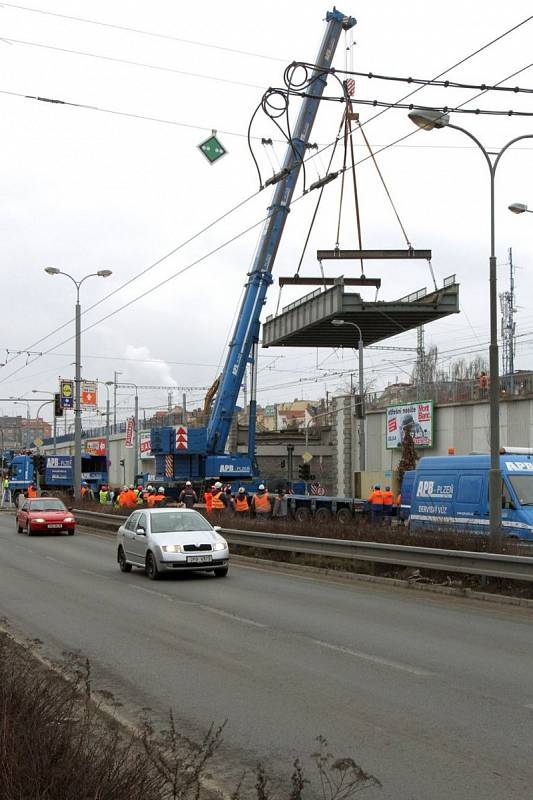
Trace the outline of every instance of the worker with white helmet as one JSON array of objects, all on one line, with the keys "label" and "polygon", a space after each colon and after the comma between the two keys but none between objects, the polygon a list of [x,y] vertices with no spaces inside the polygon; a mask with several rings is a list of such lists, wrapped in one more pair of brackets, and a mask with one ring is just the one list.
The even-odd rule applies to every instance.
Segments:
[{"label": "worker with white helmet", "polygon": [[188,480],[180,493],[179,498],[179,502],[184,504],[185,508],[193,508],[195,504],[198,500],[197,495],[192,485],[191,481]]},{"label": "worker with white helmet", "polygon": [[271,515],[272,508],[269,494],[264,484],[260,484],[256,493],[252,496],[251,505],[252,512],[258,517],[265,518],[269,518]]},{"label": "worker with white helmet", "polygon": [[212,488],[212,510],[215,514],[219,516],[226,510],[228,501],[221,482],[217,481]]}]

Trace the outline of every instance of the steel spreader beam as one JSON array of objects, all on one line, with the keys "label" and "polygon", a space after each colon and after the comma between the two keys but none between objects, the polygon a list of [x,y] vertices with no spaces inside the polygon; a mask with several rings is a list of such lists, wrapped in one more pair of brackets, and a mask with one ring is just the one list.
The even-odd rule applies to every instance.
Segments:
[{"label": "steel spreader beam", "polygon": [[430,260],[432,256],[432,251],[427,249],[423,250],[408,249],[402,250],[389,249],[373,250],[345,250],[336,249],[332,250],[317,250],[317,258],[319,261],[324,260],[337,260],[335,259],[357,260],[364,259],[369,260],[373,259],[380,260],[406,260],[417,259]]}]

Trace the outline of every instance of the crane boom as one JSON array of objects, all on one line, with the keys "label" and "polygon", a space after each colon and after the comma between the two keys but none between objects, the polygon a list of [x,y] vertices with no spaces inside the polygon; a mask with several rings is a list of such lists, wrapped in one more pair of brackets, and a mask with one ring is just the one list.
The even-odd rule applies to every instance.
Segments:
[{"label": "crane boom", "polygon": [[[344,15],[334,8],[326,17],[327,25],[308,89],[309,96],[304,98],[284,161],[281,174],[286,176],[276,184],[267,218],[246,286],[245,292],[233,334],[207,430],[207,453],[215,455],[224,453],[246,367],[254,344],[259,341],[261,311],[265,301],[267,290],[273,279],[271,274],[302,163],[326,80],[323,70],[330,68],[342,30],[348,30],[356,24],[356,19]],[[250,425],[255,424],[255,408],[250,407]]]}]

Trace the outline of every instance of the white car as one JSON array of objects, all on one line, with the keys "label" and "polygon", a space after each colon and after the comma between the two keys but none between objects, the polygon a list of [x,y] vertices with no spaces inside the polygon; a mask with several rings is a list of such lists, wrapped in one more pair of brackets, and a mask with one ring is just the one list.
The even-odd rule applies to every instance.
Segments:
[{"label": "white car", "polygon": [[164,572],[188,571],[193,570],[212,571],[218,577],[226,577],[229,567],[229,550],[227,542],[213,526],[200,514],[196,510],[180,508],[160,508],[134,511],[118,531],[117,560],[122,572],[130,572],[133,566],[144,569],[150,579],[155,580]]}]

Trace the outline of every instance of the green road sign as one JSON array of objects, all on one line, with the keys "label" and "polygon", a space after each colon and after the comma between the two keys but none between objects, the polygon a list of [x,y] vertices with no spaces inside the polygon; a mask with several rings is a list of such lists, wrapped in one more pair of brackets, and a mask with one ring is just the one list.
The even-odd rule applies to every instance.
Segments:
[{"label": "green road sign", "polygon": [[215,134],[214,134],[197,146],[209,162],[209,163],[213,164],[220,158],[228,152],[226,150]]}]

